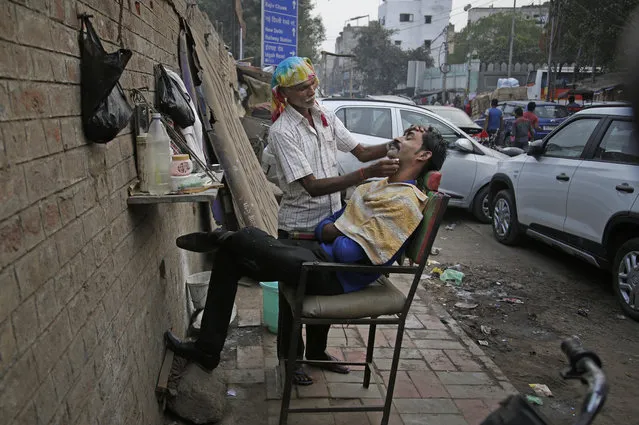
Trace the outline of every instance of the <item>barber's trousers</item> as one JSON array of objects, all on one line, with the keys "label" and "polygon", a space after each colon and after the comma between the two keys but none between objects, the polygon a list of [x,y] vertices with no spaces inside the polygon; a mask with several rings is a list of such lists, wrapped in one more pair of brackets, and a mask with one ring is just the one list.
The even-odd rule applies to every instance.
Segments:
[{"label": "barber's trousers", "polygon": [[[224,347],[239,279],[245,275],[257,281],[279,281],[281,285],[289,285],[296,286],[299,282],[302,263],[329,260],[317,242],[292,240],[279,240],[256,228],[245,228],[236,232],[222,243],[216,255],[208,290],[206,303],[203,315],[200,335],[197,342],[199,348],[211,354],[219,354]],[[310,295],[337,295],[343,293],[343,289],[334,272],[313,272],[308,275],[305,292]],[[284,296],[280,295],[279,307],[278,356],[283,357],[287,355],[292,324],[292,311]],[[306,328],[307,345],[306,352],[307,358],[320,358],[326,349],[329,325],[313,325]],[[302,357],[304,350],[301,335],[299,335],[298,357]]]}]

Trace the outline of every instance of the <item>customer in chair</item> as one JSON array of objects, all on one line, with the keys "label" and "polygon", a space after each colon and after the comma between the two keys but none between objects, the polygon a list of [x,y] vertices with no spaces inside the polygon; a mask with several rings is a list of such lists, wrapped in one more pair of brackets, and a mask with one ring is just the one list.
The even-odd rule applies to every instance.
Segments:
[{"label": "customer in chair", "polygon": [[[177,238],[178,247],[197,252],[217,251],[202,320],[200,335],[196,341],[182,341],[167,330],[165,337],[167,344],[176,354],[192,361],[209,371],[217,367],[226,338],[239,279],[244,276],[260,281],[280,281],[281,285],[298,285],[303,263],[322,261],[357,264],[389,265],[396,261],[403,251],[410,236],[417,228],[422,219],[428,196],[417,186],[426,179],[427,172],[440,170],[446,157],[446,145],[440,134],[431,128],[427,129],[410,127],[403,136],[395,139],[389,154],[399,159],[399,169],[393,176],[361,185],[355,191],[346,207],[322,221],[315,230],[318,241],[304,247],[298,246],[290,240],[278,240],[259,229],[249,227],[236,232],[221,230],[188,234]],[[309,274],[306,285],[306,295],[338,295],[363,289],[379,278],[377,274],[348,272],[315,272]],[[307,340],[306,360],[329,360],[333,358],[326,353],[327,335],[315,340]],[[295,382],[300,385],[312,384],[312,379],[300,367],[294,376]],[[279,332],[286,336],[286,328],[291,329],[290,312],[282,316]]]}]

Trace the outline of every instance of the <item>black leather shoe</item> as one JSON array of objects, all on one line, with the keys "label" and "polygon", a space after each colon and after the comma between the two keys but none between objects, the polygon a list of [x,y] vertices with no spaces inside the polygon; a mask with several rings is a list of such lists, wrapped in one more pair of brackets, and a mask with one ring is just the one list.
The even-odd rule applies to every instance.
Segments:
[{"label": "black leather shoe", "polygon": [[197,232],[184,235],[181,236],[176,239],[176,245],[180,248],[194,252],[204,253],[212,251],[219,247],[224,241],[234,233],[223,229],[217,229],[211,232]]},{"label": "black leather shoe", "polygon": [[182,341],[179,339],[169,331],[167,331],[164,336],[168,348],[170,348],[175,354],[199,365],[203,369],[208,372],[210,372],[218,366],[220,361],[220,356],[207,353],[196,346],[195,342],[189,341]]}]

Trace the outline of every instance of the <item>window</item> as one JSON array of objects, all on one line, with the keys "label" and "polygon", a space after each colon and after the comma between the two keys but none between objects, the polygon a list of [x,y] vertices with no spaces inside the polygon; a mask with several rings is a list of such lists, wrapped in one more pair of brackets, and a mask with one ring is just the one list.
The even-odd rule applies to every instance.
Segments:
[{"label": "window", "polygon": [[427,127],[431,126],[440,132],[447,143],[449,148],[451,148],[453,143],[458,139],[458,135],[456,131],[433,117],[413,111],[403,110],[400,111],[402,123],[402,131],[404,131],[412,125],[417,125]]},{"label": "window", "polygon": [[639,164],[639,142],[633,132],[633,125],[631,121],[623,121],[617,120],[612,122],[605,134],[600,144],[595,153],[595,159],[605,161],[617,162],[636,165]]},{"label": "window", "polygon": [[587,118],[574,121],[555,133],[548,141],[545,147],[545,152],[548,156],[564,158],[571,158],[575,159],[580,158],[585,146],[593,132],[599,122],[599,118]]},{"label": "window", "polygon": [[540,118],[552,119],[553,118],[565,118],[569,116],[567,108],[563,105],[540,105],[542,106],[537,106],[534,112]]},{"label": "window", "polygon": [[430,51],[431,47],[432,40],[424,40],[424,48],[428,51]]},{"label": "window", "polygon": [[427,24],[431,24],[432,22],[432,15],[424,15],[424,23]]},{"label": "window", "polygon": [[401,22],[413,22],[414,18],[414,15],[412,14],[402,13],[401,15],[400,13],[399,20]]},{"label": "window", "polygon": [[347,129],[351,132],[366,135],[388,139],[392,139],[392,127],[391,112],[390,108],[347,107],[336,112],[336,116],[342,121]]},{"label": "window", "polygon": [[394,43],[397,46],[401,46],[402,42],[401,40],[395,40]]}]

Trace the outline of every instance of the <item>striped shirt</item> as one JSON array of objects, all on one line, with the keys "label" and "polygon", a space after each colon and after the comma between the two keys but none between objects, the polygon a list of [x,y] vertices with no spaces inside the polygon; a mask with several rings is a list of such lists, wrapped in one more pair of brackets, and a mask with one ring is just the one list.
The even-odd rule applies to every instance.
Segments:
[{"label": "striped shirt", "polygon": [[[338,176],[337,151],[350,152],[359,144],[333,112],[327,110],[316,104],[311,110],[315,129],[299,112],[289,105],[278,119],[271,127],[269,133],[269,151],[274,155],[280,187],[284,193],[280,206],[278,221],[279,229],[287,231],[295,230],[312,231],[320,221],[341,209],[340,194],[336,193],[315,197],[310,196],[299,180],[312,174],[316,179],[320,179]],[[323,112],[329,126],[324,127],[321,117]]]}]

